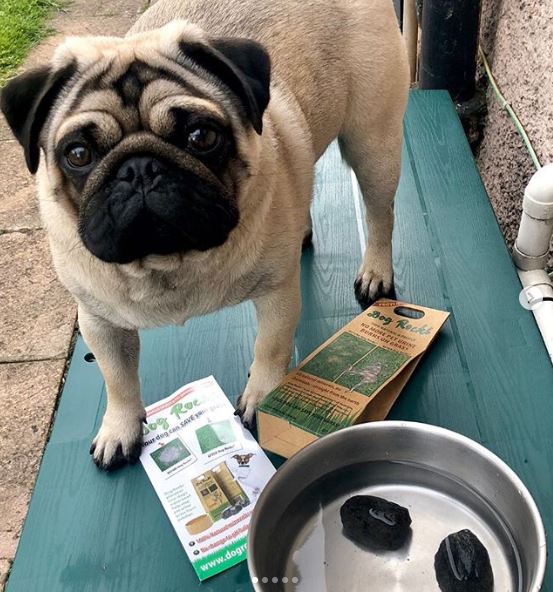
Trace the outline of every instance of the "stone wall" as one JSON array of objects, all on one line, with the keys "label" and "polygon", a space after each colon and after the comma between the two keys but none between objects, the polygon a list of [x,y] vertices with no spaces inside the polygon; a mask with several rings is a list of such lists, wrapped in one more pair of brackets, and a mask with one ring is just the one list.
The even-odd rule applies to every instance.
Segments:
[{"label": "stone wall", "polygon": [[[481,31],[481,43],[500,88],[523,124],[542,164],[553,161],[553,0],[483,0]],[[477,161],[482,177],[507,240],[511,245],[516,237],[520,216],[524,187],[535,170],[531,160],[510,118],[502,108],[489,86],[487,92],[488,114],[485,122],[483,139],[477,154]],[[553,256],[549,264],[553,265]]]}]

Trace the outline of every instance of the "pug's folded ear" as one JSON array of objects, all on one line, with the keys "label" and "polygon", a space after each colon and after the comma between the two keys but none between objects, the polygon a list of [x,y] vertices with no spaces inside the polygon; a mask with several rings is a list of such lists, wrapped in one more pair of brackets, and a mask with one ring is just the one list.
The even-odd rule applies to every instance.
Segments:
[{"label": "pug's folded ear", "polygon": [[39,139],[41,131],[56,99],[76,70],[75,64],[71,63],[55,71],[47,66],[28,71],[10,80],[2,91],[0,99],[0,107],[14,135],[24,149],[27,167],[32,174],[36,173],[39,163]]},{"label": "pug's folded ear", "polygon": [[262,45],[252,40],[243,38],[221,38],[210,40],[209,46],[199,42],[191,41],[183,41],[179,44],[182,53],[225,84],[240,101],[257,134],[262,134],[262,117],[270,99],[270,75],[271,65],[269,55]]}]

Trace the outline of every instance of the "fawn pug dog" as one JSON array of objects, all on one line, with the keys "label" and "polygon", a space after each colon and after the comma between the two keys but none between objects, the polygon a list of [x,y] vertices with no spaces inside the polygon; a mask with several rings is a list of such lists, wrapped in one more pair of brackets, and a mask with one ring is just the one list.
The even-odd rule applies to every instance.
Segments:
[{"label": "fawn pug dog", "polygon": [[[311,235],[310,207],[315,163],[332,140],[338,138],[342,153],[357,175],[366,205],[369,239],[354,287],[363,305],[393,290],[391,247],[394,195],[399,177],[403,118],[408,88],[408,64],[391,0],[160,0],[140,17],[125,37],[71,37],[58,47],[50,63],[12,79],[2,92],[1,109],[22,147],[29,170],[37,175],[41,211],[58,276],[77,301],[80,331],[96,359],[107,386],[107,409],[90,451],[97,466],[109,469],[137,459],[141,450],[143,410],[138,373],[139,329],[177,323],[252,298],[259,324],[249,379],[238,405],[245,421],[251,421],[257,402],[284,378],[290,359],[293,336],[300,313],[299,271],[302,242]],[[38,171],[41,150],[44,162]]]}]

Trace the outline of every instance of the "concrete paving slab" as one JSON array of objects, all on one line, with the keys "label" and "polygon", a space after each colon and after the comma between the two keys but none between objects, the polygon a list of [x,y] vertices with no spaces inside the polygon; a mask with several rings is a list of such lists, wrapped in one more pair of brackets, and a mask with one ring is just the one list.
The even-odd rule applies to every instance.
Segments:
[{"label": "concrete paving slab", "polygon": [[51,36],[46,39],[30,53],[26,63],[33,66],[48,62],[56,48],[67,36],[76,35],[124,35],[137,18],[124,15],[116,14],[105,16],[88,17],[86,16],[76,16],[72,13],[60,13],[57,17],[55,23],[56,34]]},{"label": "concrete paving slab", "polygon": [[0,169],[0,186],[2,194],[0,201],[0,231],[26,229],[36,229],[41,227],[41,223],[38,208],[34,179],[25,167],[23,151],[16,140],[0,141],[0,150],[2,165]]},{"label": "concrete paving slab", "polygon": [[60,14],[56,21],[56,30],[66,35],[79,31],[79,35],[124,35],[138,17],[115,13],[108,16],[84,17],[75,16],[71,14]]},{"label": "concrete paving slab", "polygon": [[[12,531],[7,531],[4,525],[0,531],[0,557],[7,558],[14,557],[16,550],[18,541],[18,537],[16,533]],[[10,510],[12,509],[10,505]]]},{"label": "concrete paving slab", "polygon": [[88,18],[105,17],[122,16],[134,21],[149,5],[154,3],[155,0],[99,0],[96,2],[79,2],[72,5],[66,10],[62,10],[61,14],[67,14],[79,18],[84,17]]},{"label": "concrete paving slab", "polygon": [[[24,64],[24,68],[31,67],[48,61],[55,49],[68,35],[124,35],[138,17],[149,4],[149,0],[123,0],[92,2],[76,0],[68,8],[57,13],[52,23],[52,28],[56,33],[43,40],[43,42],[32,50]],[[0,129],[0,139],[2,138]]]},{"label": "concrete paving slab", "polygon": [[[65,359],[34,362],[12,363],[0,364],[0,384],[2,384],[2,416],[10,421],[0,421],[0,473],[2,477],[1,489],[7,490],[21,488],[30,491],[35,479],[34,472],[40,461],[40,453],[43,449],[56,401],[65,366]],[[1,533],[10,522],[3,496],[0,500]],[[0,551],[0,558],[5,557]],[[16,432],[13,425],[17,426]]]},{"label": "concrete paving slab", "polygon": [[[0,411],[0,474],[2,478],[0,486],[0,515],[2,519],[0,527],[0,588],[8,572],[11,561],[14,556],[42,453],[45,444],[65,365],[65,359],[37,362],[0,364],[0,383],[2,387],[2,407]],[[17,430],[14,430],[14,418],[17,418]]]},{"label": "concrete paving slab", "polygon": [[53,269],[44,231],[36,231],[31,233],[15,232],[0,235],[0,269],[4,270],[0,277],[0,294],[2,294],[2,305],[0,315],[2,330],[0,334],[0,362],[9,362],[53,358],[63,358],[67,355],[75,321],[75,306],[71,297],[59,282]]},{"label": "concrete paving slab", "polygon": [[0,587],[3,588],[7,578],[11,565],[11,561],[6,559],[0,559]]},{"label": "concrete paving slab", "polygon": [[[13,135],[7,123],[3,117],[0,117],[0,143],[7,140],[13,140]],[[0,146],[0,151],[3,151],[1,144]],[[1,155],[4,152],[0,152]]]}]

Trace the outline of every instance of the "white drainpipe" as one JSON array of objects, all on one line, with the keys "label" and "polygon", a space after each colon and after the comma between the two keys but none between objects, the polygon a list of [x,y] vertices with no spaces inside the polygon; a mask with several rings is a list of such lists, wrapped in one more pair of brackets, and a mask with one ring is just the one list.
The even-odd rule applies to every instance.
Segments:
[{"label": "white drainpipe", "polygon": [[532,310],[553,364],[553,281],[545,271],[553,230],[553,163],[541,167],[532,177],[525,191],[523,203],[523,212],[518,235],[513,252],[513,259],[518,269],[518,274],[524,289],[521,298],[521,303]]}]

